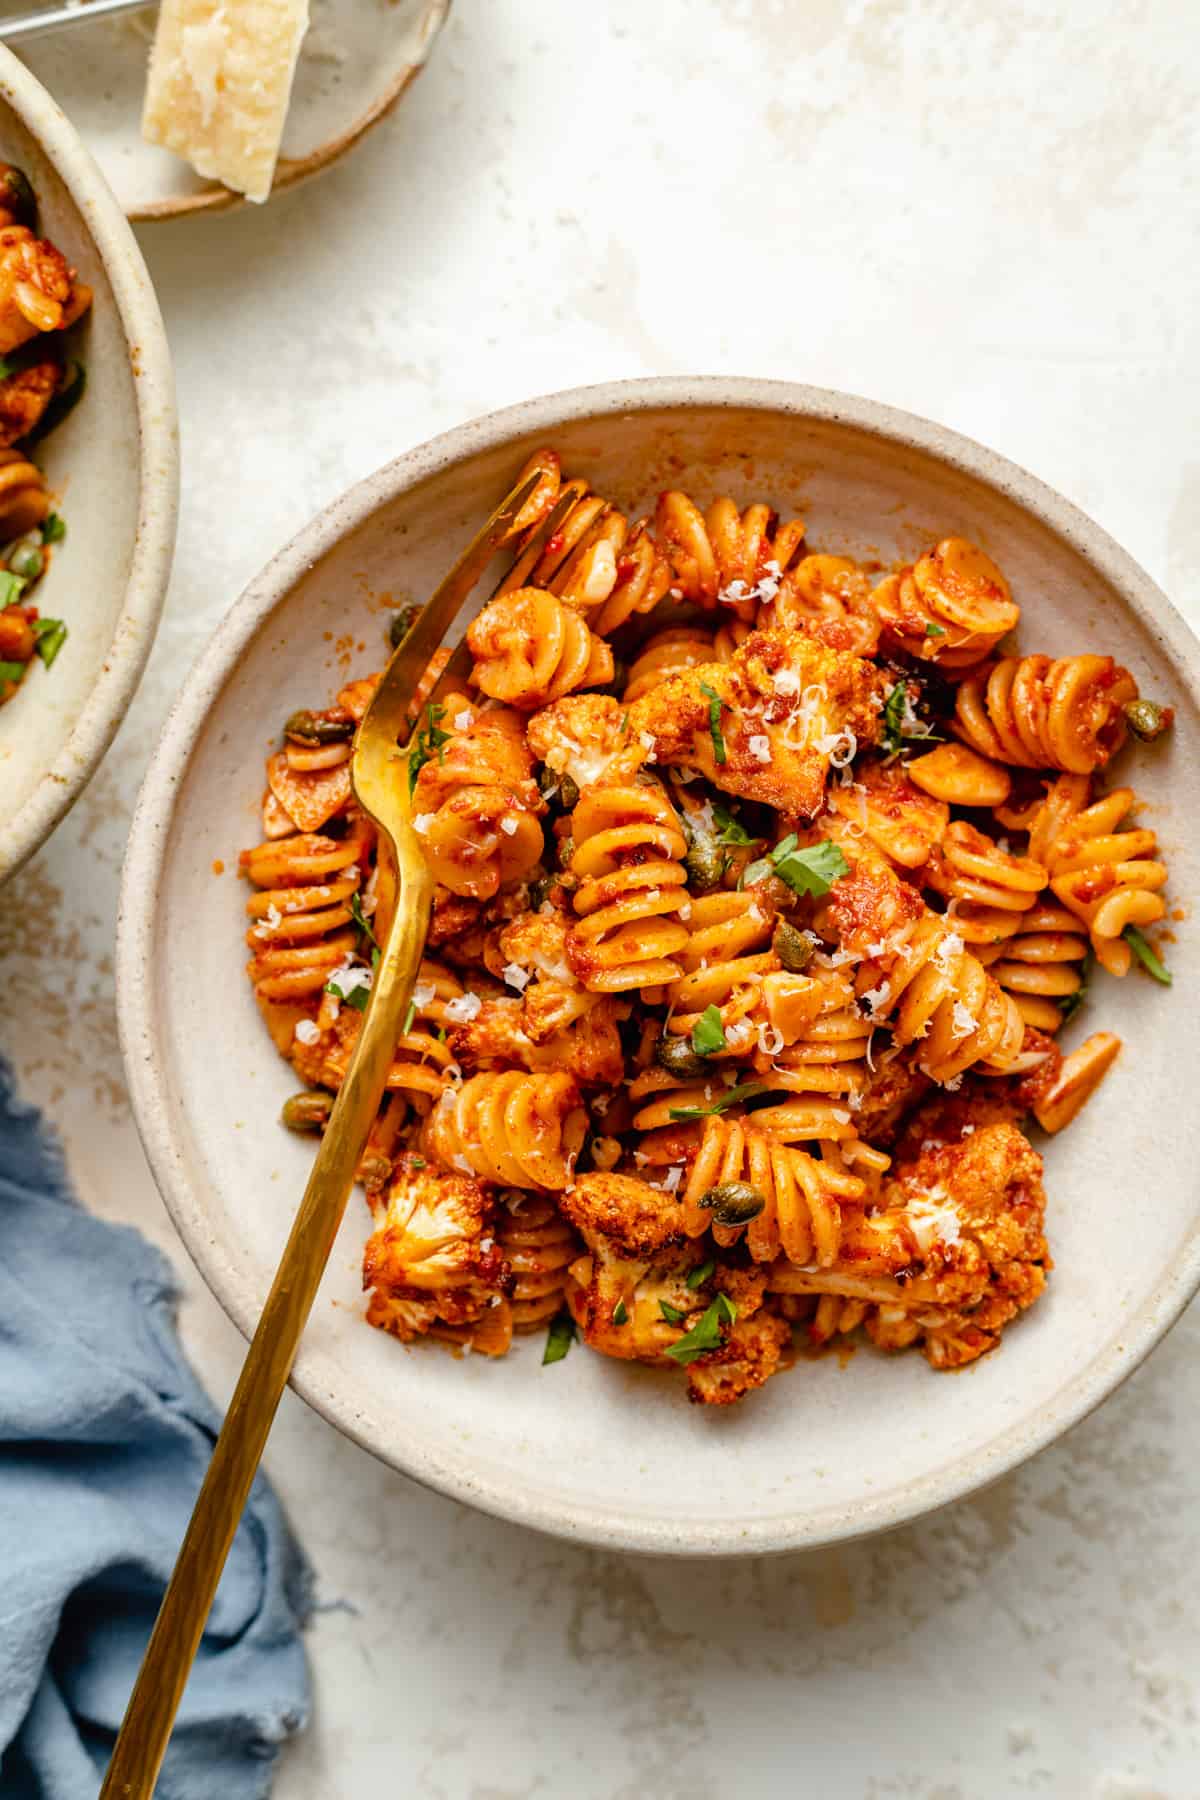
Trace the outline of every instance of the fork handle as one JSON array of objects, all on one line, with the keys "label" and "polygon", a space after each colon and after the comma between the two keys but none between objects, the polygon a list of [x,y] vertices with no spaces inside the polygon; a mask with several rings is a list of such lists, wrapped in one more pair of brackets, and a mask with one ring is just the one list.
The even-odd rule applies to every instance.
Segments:
[{"label": "fork handle", "polygon": [[400,1017],[409,1001],[428,923],[433,883],[420,869],[408,878],[401,863],[394,924],[387,936],[352,1065],[338,1094],[291,1231],[218,1437],[121,1726],[99,1800],[151,1800],[173,1723],[231,1545],[262,1456],[295,1353],[343,1217],[358,1158],[382,1099]]}]

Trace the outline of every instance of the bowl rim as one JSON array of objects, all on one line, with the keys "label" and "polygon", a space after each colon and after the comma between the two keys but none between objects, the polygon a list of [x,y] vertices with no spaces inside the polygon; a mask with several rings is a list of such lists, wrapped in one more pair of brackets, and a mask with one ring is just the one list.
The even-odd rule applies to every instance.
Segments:
[{"label": "bowl rim", "polygon": [[111,287],[133,374],[138,436],[138,515],[125,597],[103,663],[64,744],[13,817],[0,823],[0,881],[7,880],[49,836],[93,776],[132,700],[151,648],[166,595],[175,544],[179,483],[178,439],[173,371],[166,335],[151,279],[133,232],[89,151],[51,95],[10,51],[0,45],[0,94],[42,149],[74,202]]},{"label": "bowl rim", "polygon": [[[185,1171],[174,1098],[167,1092],[152,962],[157,897],[181,775],[214,703],[250,640],[303,574],[382,505],[464,457],[536,431],[550,439],[556,427],[581,419],[661,408],[763,410],[848,426],[929,455],[998,490],[1076,549],[1109,582],[1173,661],[1194,702],[1200,703],[1200,643],[1169,600],[1139,565],[1077,507],[1019,466],[956,432],[912,414],[845,393],[782,381],[719,376],[650,378],[579,387],[509,406],[447,431],[381,467],[325,508],[266,565],[223,619],[175,701],[138,797],[124,866],[118,916],[116,979],[119,1032],[134,1113],[148,1161],[176,1226],[213,1295],[247,1338],[255,1328],[260,1301],[217,1243]],[[661,1554],[731,1556],[816,1548],[899,1526],[977,1490],[1008,1473],[1084,1418],[1127,1378],[1172,1325],[1200,1284],[1200,1208],[1185,1243],[1157,1289],[1113,1340],[1035,1417],[1008,1426],[986,1445],[887,1494],[790,1518],[740,1521],[732,1527],[634,1514],[550,1497],[519,1477],[480,1476],[466,1452],[432,1452],[422,1443],[386,1447],[369,1438],[350,1395],[328,1378],[322,1354],[307,1359],[302,1344],[290,1385],[327,1421],[384,1462],[428,1487],[509,1521],[605,1548]]]}]

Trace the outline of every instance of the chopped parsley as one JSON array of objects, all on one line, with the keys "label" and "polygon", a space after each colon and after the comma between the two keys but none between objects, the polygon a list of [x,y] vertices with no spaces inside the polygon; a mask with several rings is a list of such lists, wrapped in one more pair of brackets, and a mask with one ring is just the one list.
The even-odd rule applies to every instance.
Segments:
[{"label": "chopped parsley", "polygon": [[1064,996],[1057,1001],[1064,1023],[1073,1018],[1085,1001],[1088,990],[1091,959],[1090,954],[1084,961],[1080,969],[1080,985],[1074,992]]},{"label": "chopped parsley", "polygon": [[720,715],[723,702],[720,695],[707,683],[700,683],[700,692],[709,700],[709,726],[713,747],[714,760],[719,765],[724,765],[727,760],[727,752],[720,721]]},{"label": "chopped parsley", "polygon": [[926,627],[925,634],[926,638],[938,638],[946,635],[945,628],[936,622],[932,622]]},{"label": "chopped parsley", "polygon": [[701,1015],[690,1034],[692,1047],[698,1055],[707,1056],[714,1054],[726,1048],[726,1039],[718,1007],[714,1004],[710,1004]]},{"label": "chopped parsley", "polygon": [[796,833],[787,835],[766,857],[748,865],[743,874],[743,886],[754,885],[770,874],[778,875],[797,895],[819,897],[828,893],[833,882],[848,873],[849,866],[840,849],[831,840],[822,840],[814,845],[800,850]]},{"label": "chopped parsley", "polygon": [[43,544],[51,544],[64,540],[66,533],[66,524],[58,513],[51,511],[41,525],[41,532]]},{"label": "chopped parsley", "polygon": [[360,935],[371,948],[370,960],[373,968],[378,966],[380,958],[380,948],[372,927],[362,910],[360,893],[356,891],[351,898],[349,908],[352,920]]},{"label": "chopped parsley", "polygon": [[437,753],[439,761],[444,761],[446,744],[450,741],[451,733],[440,729],[440,721],[444,713],[444,704],[430,702],[425,708],[426,726],[416,733],[408,755],[409,789],[410,799],[415,791],[416,782],[421,769]]},{"label": "chopped parsley", "polygon": [[913,742],[936,743],[944,741],[918,718],[912,709],[906,681],[899,681],[888,693],[883,712],[884,729],[881,745],[886,754],[893,757],[899,754],[905,744]]},{"label": "chopped parsley", "polygon": [[0,610],[16,604],[26,584],[25,579],[8,570],[0,570]]},{"label": "chopped parsley", "polygon": [[614,1308],[611,1316],[613,1325],[622,1326],[628,1322],[628,1311],[624,1299],[619,1299]]},{"label": "chopped parsley", "polygon": [[717,829],[716,842],[723,846],[748,846],[758,841],[749,834],[741,823],[725,805],[718,801],[713,802],[713,816]]},{"label": "chopped parsley", "polygon": [[411,1030],[414,1022],[416,1011],[416,1004],[415,999],[410,999],[403,1024],[402,1029],[402,1036],[407,1036]]},{"label": "chopped parsley", "polygon": [[324,991],[359,1012],[365,1012],[369,1001],[371,986],[371,976],[369,970],[353,967],[337,969],[330,977]]},{"label": "chopped parsley", "polygon": [[686,1316],[685,1311],[674,1306],[664,1300],[659,1301],[661,1315],[664,1321],[670,1324],[679,1324]]},{"label": "chopped parsley", "polygon": [[1151,976],[1162,985],[1172,985],[1173,978],[1141,931],[1130,923],[1121,934],[1139,961]]},{"label": "chopped parsley", "polygon": [[709,1106],[669,1108],[669,1117],[674,1120],[693,1120],[723,1113],[730,1106],[768,1091],[767,1083],[752,1081],[731,1088]]},{"label": "chopped parsley", "polygon": [[564,1311],[557,1314],[549,1324],[542,1361],[543,1367],[557,1362],[567,1355],[576,1336],[576,1328],[574,1320],[569,1312]]},{"label": "chopped parsley", "polygon": [[694,1290],[703,1286],[711,1277],[715,1270],[715,1261],[710,1259],[689,1274],[686,1279],[686,1284],[689,1289]]},{"label": "chopped parsley", "polygon": [[36,652],[46,667],[51,667],[68,636],[68,627],[62,620],[42,617],[35,621],[32,627],[35,639]]},{"label": "chopped parsley", "polygon": [[24,677],[28,668],[28,662],[0,661],[0,685],[6,685],[10,683],[20,683]]},{"label": "chopped parsley", "polygon": [[722,1341],[721,1328],[723,1323],[733,1324],[737,1316],[737,1306],[722,1292],[683,1337],[666,1349],[665,1354],[683,1366],[701,1356],[720,1347]]}]

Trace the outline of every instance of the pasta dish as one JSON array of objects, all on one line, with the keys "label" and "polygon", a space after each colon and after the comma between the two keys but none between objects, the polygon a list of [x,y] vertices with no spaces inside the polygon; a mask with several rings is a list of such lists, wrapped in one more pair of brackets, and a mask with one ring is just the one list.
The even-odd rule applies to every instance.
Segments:
[{"label": "pasta dish", "polygon": [[[1171,981],[1147,932],[1166,917],[1166,870],[1132,789],[1107,777],[1128,736],[1153,741],[1172,720],[1109,655],[1051,656],[1008,645],[1022,608],[984,550],[953,534],[891,571],[809,548],[803,522],[760,505],[667,492],[636,522],[541,451],[542,480],[517,522],[512,568],[467,629],[466,657],[428,671],[405,772],[414,826],[437,884],[424,959],[360,1173],[373,1219],[363,1264],[369,1322],[407,1343],[428,1338],[499,1357],[519,1334],[544,1333],[543,1361],[559,1361],[577,1340],[609,1357],[683,1370],[691,1400],[730,1404],[813,1348],[860,1334],[881,1352],[918,1349],[936,1371],[972,1364],[1043,1293],[1050,1268],[1041,1157],[1027,1133],[1063,1130],[1101,1084],[1121,1045],[1105,1028],[1064,1053],[1059,1036],[1086,1000],[1090,970]],[[287,1127],[321,1131],[353,1050],[372,984],[378,875],[372,827],[353,804],[348,759],[375,680],[353,680],[322,709],[292,714],[267,765],[261,842],[244,852],[252,989],[276,1044],[304,1084],[282,1111]]]},{"label": "pasta dish", "polygon": [[14,166],[0,163],[0,706],[14,697],[36,659],[49,669],[67,639],[68,628],[64,620],[43,615],[32,595],[53,560],[53,546],[65,537],[65,521],[53,511],[45,477],[34,458],[36,445],[65,418],[83,394],[84,368],[67,357],[64,335],[90,308],[92,294],[54,244],[37,235],[37,201],[26,175]]}]

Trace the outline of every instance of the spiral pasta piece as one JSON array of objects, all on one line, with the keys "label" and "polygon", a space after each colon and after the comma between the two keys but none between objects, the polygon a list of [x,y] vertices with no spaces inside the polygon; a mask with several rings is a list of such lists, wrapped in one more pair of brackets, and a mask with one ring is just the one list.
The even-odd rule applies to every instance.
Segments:
[{"label": "spiral pasta piece", "polygon": [[923,883],[950,899],[995,911],[1028,912],[1048,881],[1048,870],[1031,857],[1015,855],[962,819],[949,824],[939,846],[932,855],[922,877]]},{"label": "spiral pasta piece", "polygon": [[1158,859],[1156,833],[1130,823],[1121,828],[1136,798],[1131,788],[1117,788],[1092,801],[1089,776],[1065,773],[1052,786],[1030,825],[1030,849],[1049,869],[1051,890],[1060,902],[1087,927],[1094,956],[1109,973],[1121,977],[1129,971],[1132,951],[1122,935],[1129,926],[1140,928],[1164,918],[1167,906],[1161,892],[1168,880],[1167,867]]},{"label": "spiral pasta piece", "polygon": [[669,1031],[688,1036],[709,1006],[717,1006],[726,1045],[717,1057],[744,1056],[755,1047],[763,1003],[763,980],[781,967],[769,945],[774,922],[770,913],[753,893],[718,891],[691,900],[687,941],[678,955],[686,973],[668,986]]},{"label": "spiral pasta piece", "polygon": [[715,660],[713,633],[693,627],[674,627],[657,632],[644,643],[630,668],[623,696],[623,704],[629,706],[670,676]]},{"label": "spiral pasta piece", "polygon": [[[716,1116],[707,1119],[683,1195],[682,1229],[692,1238],[703,1234],[711,1225],[716,1243],[725,1247],[742,1239],[754,1262],[772,1262],[781,1254],[794,1263],[827,1267],[836,1261],[841,1241],[842,1205],[862,1201],[866,1190],[863,1181],[836,1166],[836,1157],[818,1159],[742,1121]],[[763,1202],[762,1210],[742,1228],[715,1224],[712,1209],[701,1203],[712,1190],[732,1181],[751,1186]]]},{"label": "spiral pasta piece", "polygon": [[43,523],[51,509],[45,475],[22,451],[12,448],[0,449],[0,541],[6,541],[19,537]]},{"label": "spiral pasta piece", "polygon": [[1108,656],[1088,654],[1052,659],[1043,655],[1004,658],[988,668],[974,671],[958,688],[954,729],[969,746],[995,762],[1085,774],[1104,766],[1126,740],[1124,706],[1138,698],[1138,687],[1131,673]]},{"label": "spiral pasta piece", "polygon": [[449,694],[439,707],[427,708],[427,757],[418,771],[412,794],[413,823],[432,873],[453,895],[486,900],[527,873],[540,859],[544,841],[538,814],[545,809],[532,779],[533,761],[518,714],[503,708],[480,712],[461,694]]},{"label": "spiral pasta piece", "polygon": [[1049,1035],[1057,1032],[1063,1021],[1063,1005],[1083,987],[1082,966],[1088,952],[1088,938],[1075,914],[1057,902],[1039,900],[1031,909],[1014,917],[1015,931],[990,947],[977,946],[975,952],[1002,988],[1012,996],[1026,1024]]},{"label": "spiral pasta piece", "polygon": [[265,842],[240,856],[241,869],[258,890],[245,905],[253,922],[245,938],[254,954],[247,969],[259,1002],[301,1002],[320,995],[331,974],[353,953],[358,943],[350,902],[362,887],[370,838],[366,831],[340,838],[304,833]]},{"label": "spiral pasta piece", "polygon": [[563,1309],[568,1267],[579,1256],[582,1246],[578,1235],[549,1200],[537,1194],[525,1197],[517,1210],[501,1208],[496,1238],[515,1278],[511,1298],[513,1332],[519,1335],[536,1330]]},{"label": "spiral pasta piece", "polygon": [[[526,472],[537,462],[550,473],[521,519],[529,518],[515,562],[497,591],[502,595],[524,586],[548,589],[585,615],[594,632],[607,637],[634,615],[651,612],[667,594],[672,573],[643,520],[630,527],[627,516],[610,502],[593,493],[581,477],[563,483],[558,457],[543,450],[527,466]],[[559,512],[556,529],[546,537],[540,529],[553,511]]]},{"label": "spiral pasta piece", "polygon": [[654,533],[671,567],[673,578],[672,594],[712,611],[720,601],[744,621],[754,620],[760,601],[775,596],[782,574],[803,542],[805,526],[798,518],[783,524],[772,507],[756,502],[743,511],[728,497],[717,498],[704,515],[687,494],[671,489],[660,496],[655,515]]},{"label": "spiral pasta piece", "polygon": [[882,580],[872,592],[872,605],[896,646],[917,659],[936,662],[948,672],[968,668],[986,658],[1001,637],[1016,626],[1021,613],[1000,570],[983,552],[964,538],[948,537],[918,559],[916,563]]},{"label": "spiral pasta piece", "polygon": [[570,965],[585,987],[594,992],[619,992],[673,981],[683,972],[677,956],[688,942],[688,931],[680,916],[688,904],[683,863],[687,844],[676,812],[657,781],[601,784],[585,791],[572,815],[571,831],[574,847],[569,872],[577,883],[572,902],[578,919],[567,934],[566,949]]},{"label": "spiral pasta piece", "polygon": [[447,1167],[507,1186],[559,1191],[567,1186],[586,1130],[586,1118],[575,1079],[566,1073],[527,1074],[519,1071],[477,1074],[455,1090],[448,1090],[427,1120],[422,1140],[428,1154]]},{"label": "spiral pasta piece", "polygon": [[864,657],[874,656],[879,646],[880,624],[873,605],[868,577],[858,565],[848,558],[825,554],[811,554],[803,557],[792,569],[785,566],[778,592],[764,607],[757,620],[758,628],[791,630],[818,628],[830,643]]},{"label": "spiral pasta piece", "polygon": [[545,590],[523,587],[492,600],[468,627],[467,644],[476,660],[472,678],[487,695],[524,710],[533,710],[584,686],[602,686],[612,680],[614,669],[612,651],[606,642],[593,634],[578,611]]}]

